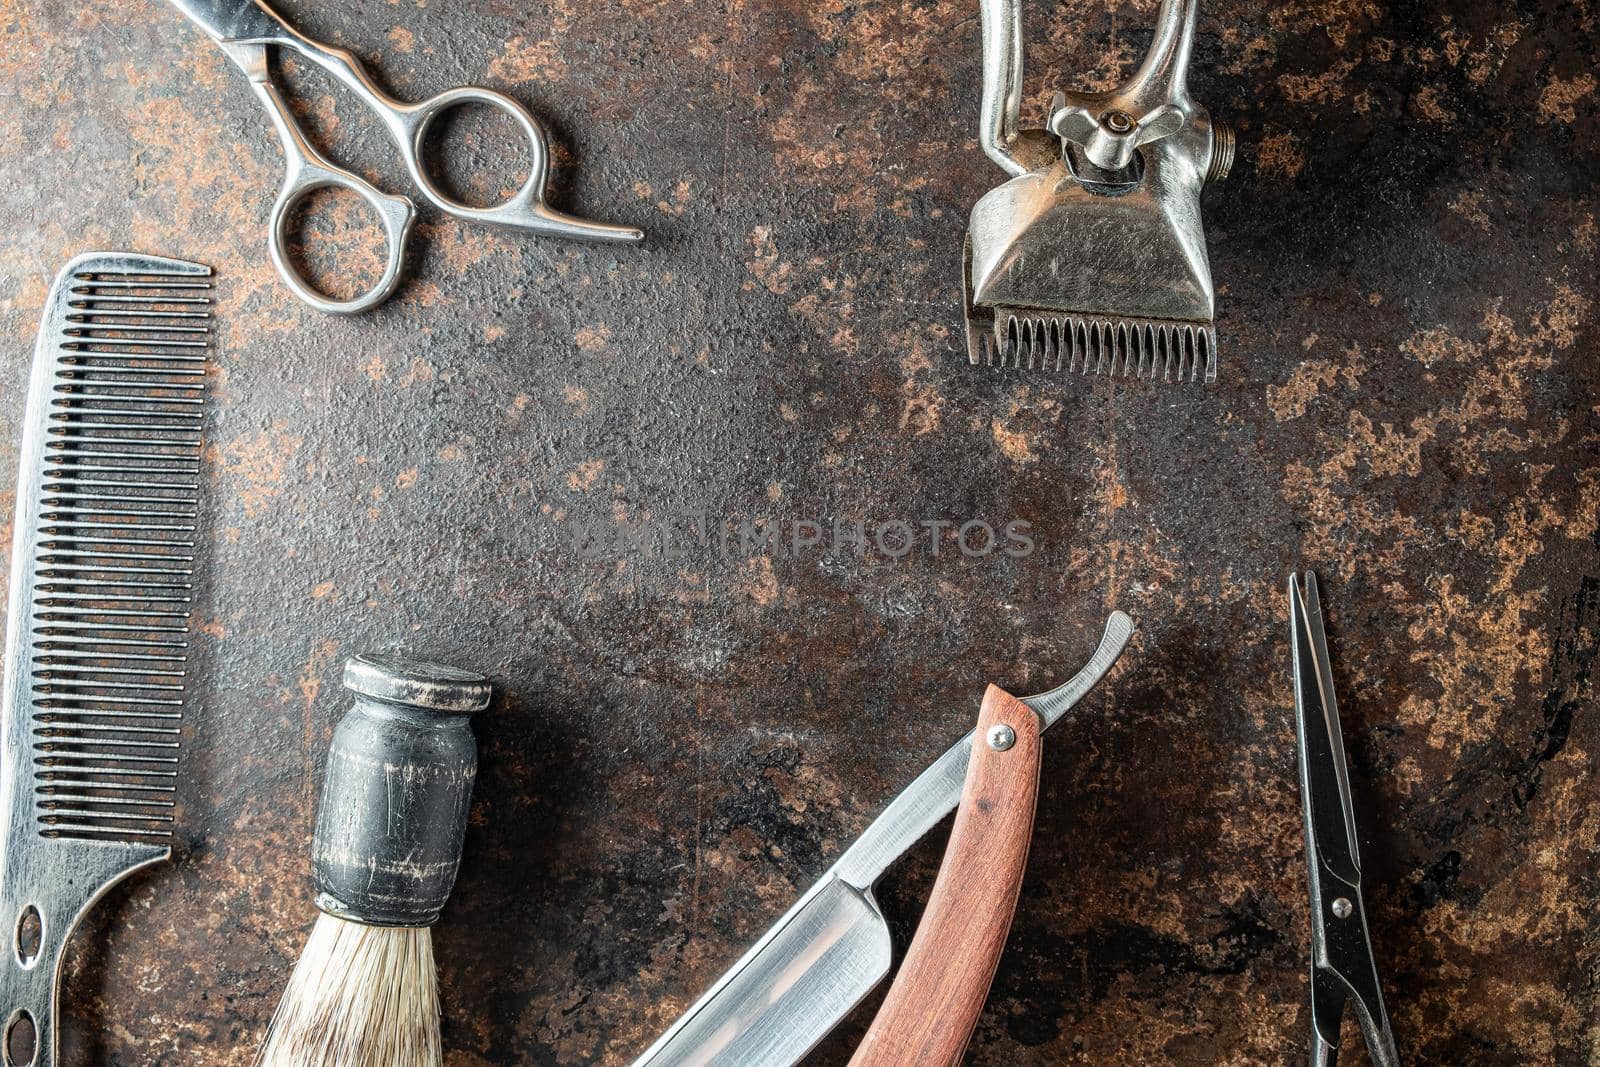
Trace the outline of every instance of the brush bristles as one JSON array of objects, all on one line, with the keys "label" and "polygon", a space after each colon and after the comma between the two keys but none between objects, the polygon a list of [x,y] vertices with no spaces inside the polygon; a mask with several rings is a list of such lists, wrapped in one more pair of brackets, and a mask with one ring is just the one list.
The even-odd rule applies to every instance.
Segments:
[{"label": "brush bristles", "polygon": [[437,978],[430,929],[371,927],[321,913],[291,976],[255,1064],[259,1067],[439,1067],[442,1063]]}]

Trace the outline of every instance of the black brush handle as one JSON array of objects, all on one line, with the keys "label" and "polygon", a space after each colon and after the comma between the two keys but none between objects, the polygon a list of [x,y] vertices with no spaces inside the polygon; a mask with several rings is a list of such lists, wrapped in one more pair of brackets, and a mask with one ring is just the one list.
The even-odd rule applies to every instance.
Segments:
[{"label": "black brush handle", "polygon": [[455,884],[477,764],[476,747],[468,717],[488,705],[492,688],[485,677],[441,665],[393,657],[359,656],[347,662],[343,681],[357,701],[337,727],[329,753],[313,848],[313,875],[318,909],[340,918],[375,926],[417,927],[434,925]]}]

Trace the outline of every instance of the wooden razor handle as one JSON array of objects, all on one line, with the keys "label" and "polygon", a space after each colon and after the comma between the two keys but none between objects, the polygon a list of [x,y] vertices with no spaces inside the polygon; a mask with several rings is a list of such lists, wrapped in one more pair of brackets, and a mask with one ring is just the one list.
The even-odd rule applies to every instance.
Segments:
[{"label": "wooden razor handle", "polygon": [[984,1006],[1011,925],[1020,890],[1034,826],[1041,753],[1040,719],[1031,709],[1002,689],[990,684],[983,702],[961,801],[935,886],[904,962],[867,1035],[850,1062],[851,1067],[952,1067],[959,1063]]}]

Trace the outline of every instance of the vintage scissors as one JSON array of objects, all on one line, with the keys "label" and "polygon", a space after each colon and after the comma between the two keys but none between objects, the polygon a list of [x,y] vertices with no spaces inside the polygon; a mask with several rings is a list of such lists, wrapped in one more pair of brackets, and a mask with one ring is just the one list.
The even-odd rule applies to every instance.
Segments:
[{"label": "vintage scissors", "polygon": [[1313,1026],[1310,1061],[1313,1067],[1335,1067],[1345,1004],[1353,1005],[1373,1067],[1399,1067],[1398,1052],[1382,996],[1361,893],[1360,859],[1346,761],[1315,575],[1306,571],[1303,595],[1298,577],[1291,575],[1289,589],[1300,780],[1306,831],[1312,939],[1311,1000]]},{"label": "vintage scissors", "polygon": [[[305,302],[327,313],[348,314],[367,310],[385,301],[399,284],[406,245],[416,211],[409,197],[384,194],[360,177],[329,162],[307,140],[270,76],[266,50],[272,46],[288,46],[318,65],[354,92],[385,124],[411,176],[431,204],[458,218],[532,232],[594,242],[637,243],[644,237],[640,229],[583,220],[554,210],[545,203],[549,156],[546,135],[539,121],[517,101],[487,88],[468,86],[449,89],[424,102],[409,105],[393,98],[376,85],[353,52],[307,39],[259,0],[169,0],[212,39],[243,72],[270,115],[284,147],[287,164],[285,181],[272,210],[269,233],[272,259],[283,281]],[[332,300],[308,283],[296,270],[287,252],[287,231],[292,208],[309,193],[330,186],[354,191],[376,211],[386,235],[389,256],[383,276],[369,292],[346,301]],[[440,191],[423,168],[419,155],[431,123],[446,110],[465,104],[487,104],[510,115],[530,141],[531,167],[528,179],[508,201],[481,209],[458,202]]]}]

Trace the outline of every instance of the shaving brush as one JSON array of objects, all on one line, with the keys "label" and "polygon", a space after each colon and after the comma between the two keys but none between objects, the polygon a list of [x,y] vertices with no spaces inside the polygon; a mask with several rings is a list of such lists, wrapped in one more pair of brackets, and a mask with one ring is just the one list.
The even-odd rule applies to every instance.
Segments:
[{"label": "shaving brush", "polygon": [[269,1026],[256,1067],[441,1067],[439,1001],[431,932],[455,883],[476,769],[476,748],[468,717],[488,705],[492,688],[484,677],[444,666],[394,657],[358,656],[345,664],[344,684],[356,701],[336,729],[329,753],[313,845],[312,868],[319,917]]}]

